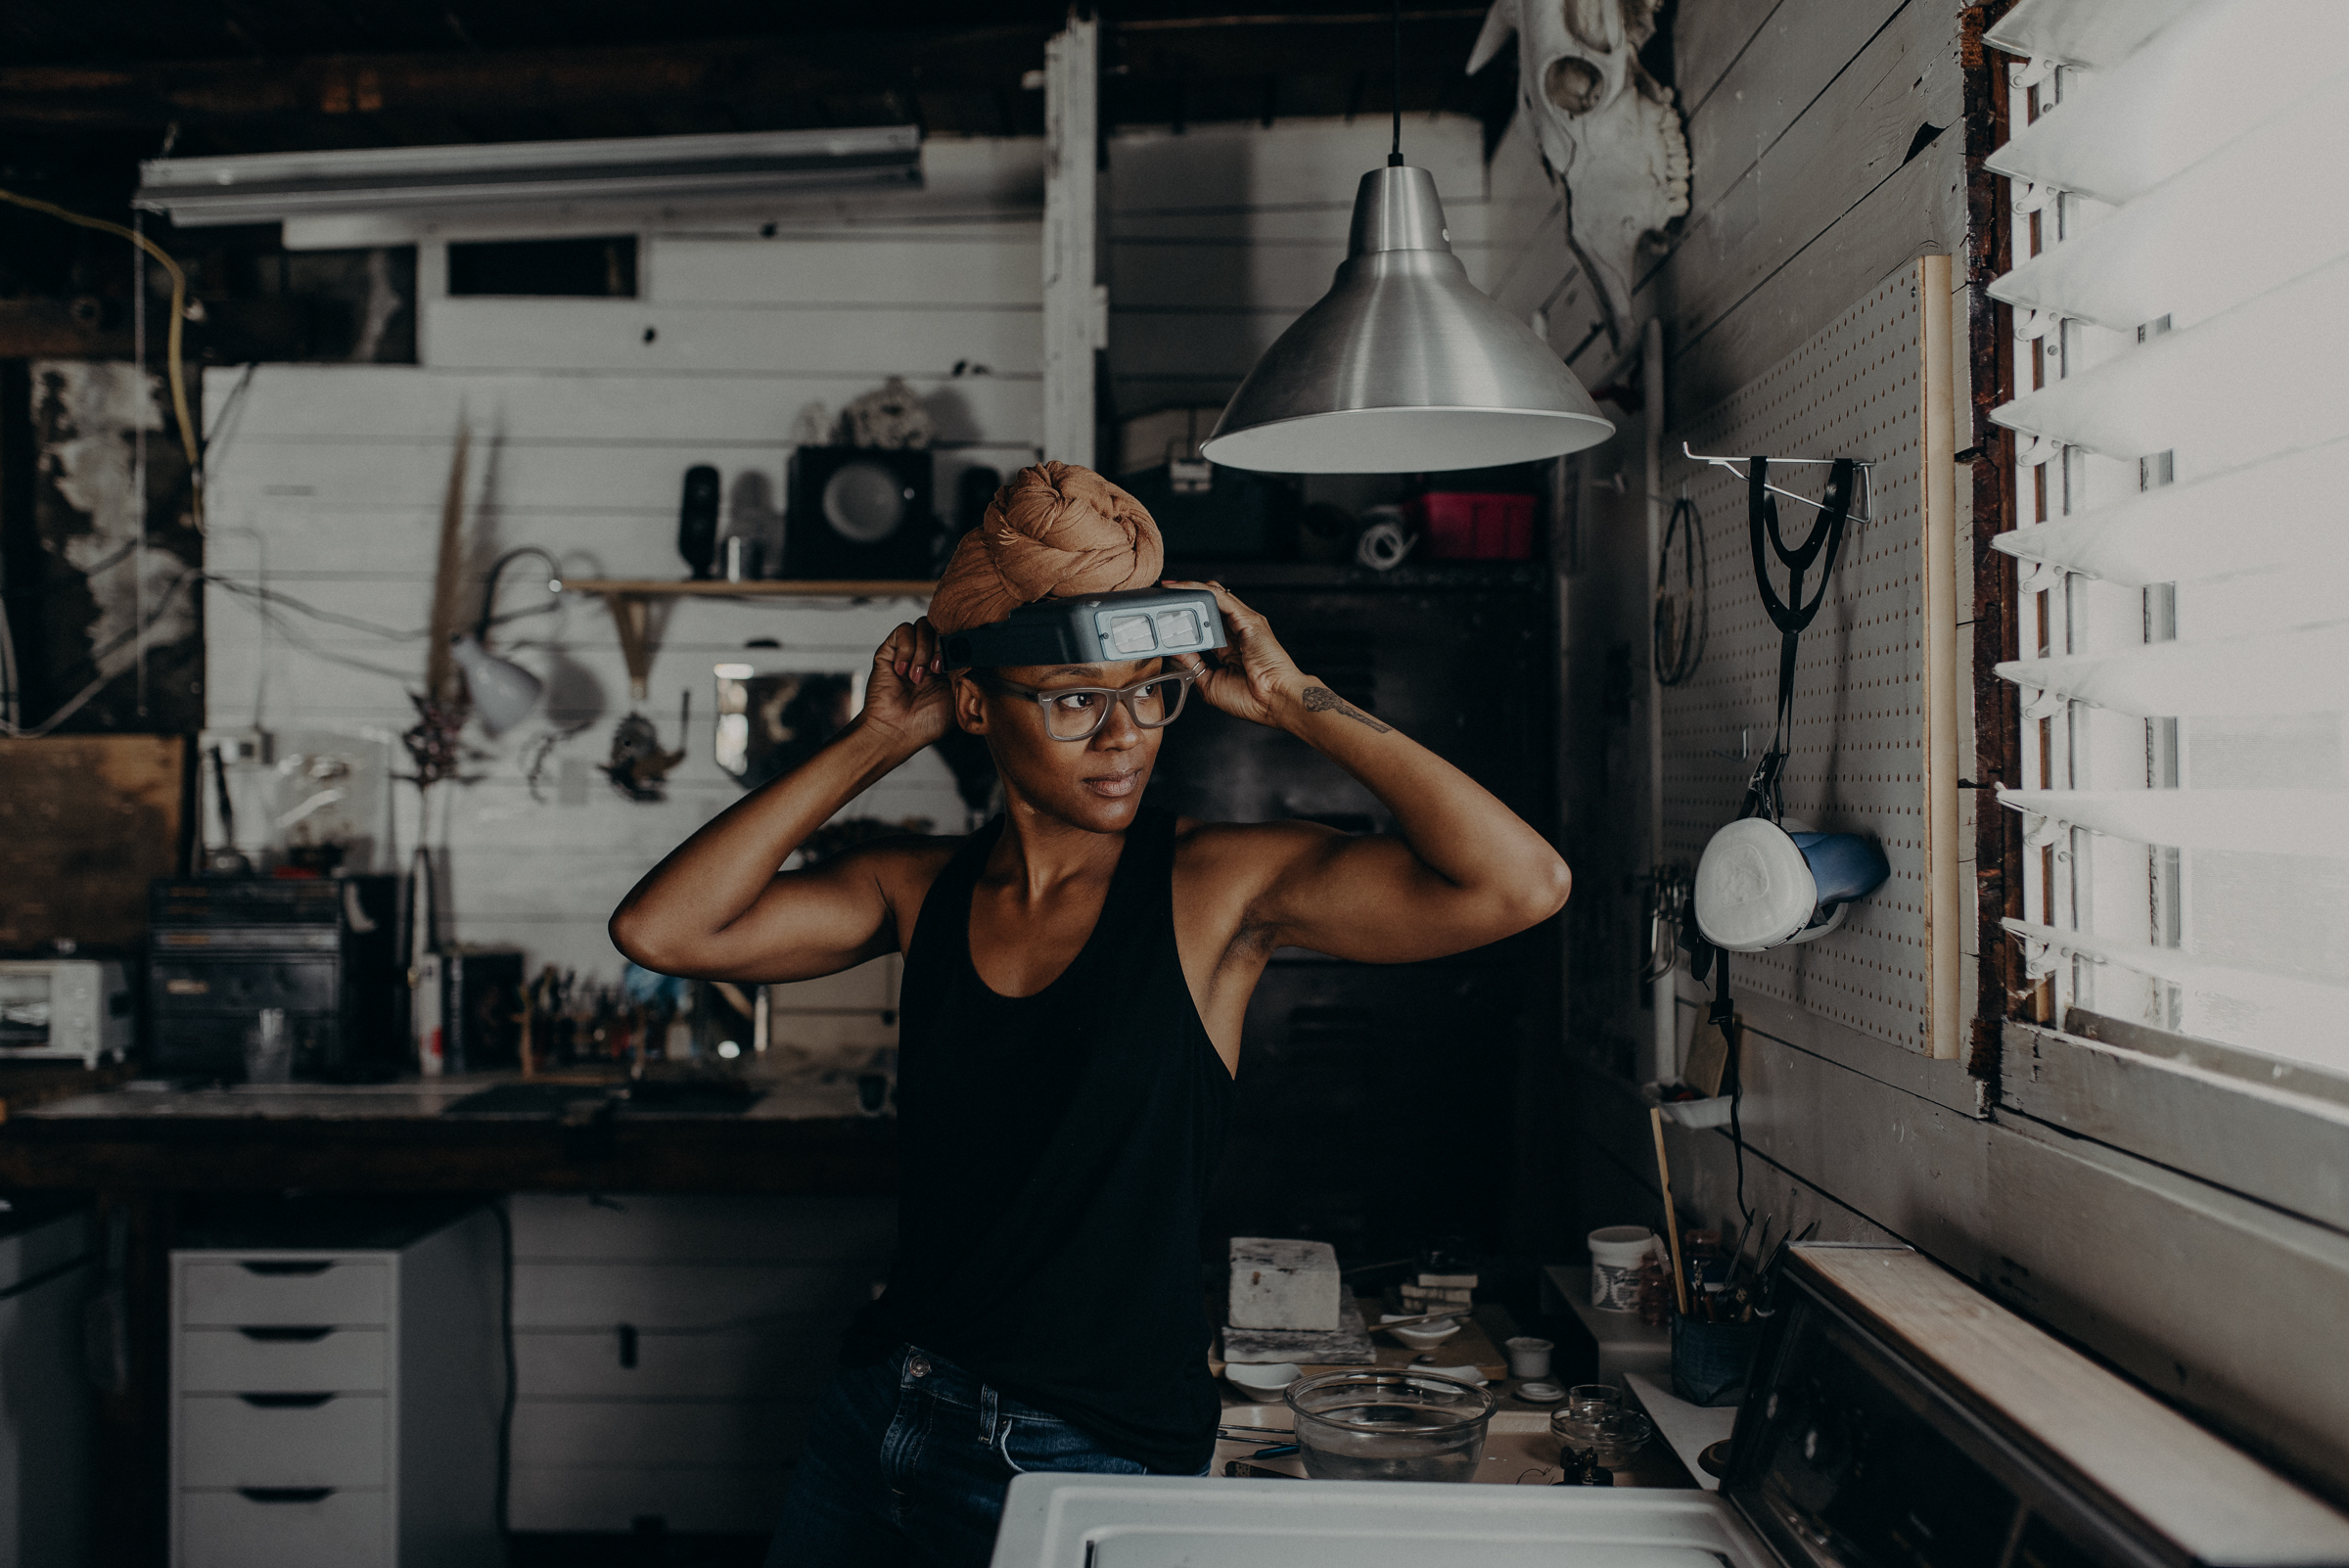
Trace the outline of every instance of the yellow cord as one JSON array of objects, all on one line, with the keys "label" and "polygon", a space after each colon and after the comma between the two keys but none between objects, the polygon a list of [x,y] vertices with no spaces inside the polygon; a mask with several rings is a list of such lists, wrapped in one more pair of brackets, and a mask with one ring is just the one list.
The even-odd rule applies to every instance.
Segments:
[{"label": "yellow cord", "polygon": [[102,219],[88,216],[37,199],[0,189],[0,201],[51,215],[70,223],[128,239],[154,257],[167,272],[171,280],[170,317],[167,338],[167,372],[175,416],[191,474],[192,487],[199,459],[199,444],[187,401],[182,357],[182,342],[185,313],[186,283],[183,270],[173,258],[151,239],[126,227]]}]

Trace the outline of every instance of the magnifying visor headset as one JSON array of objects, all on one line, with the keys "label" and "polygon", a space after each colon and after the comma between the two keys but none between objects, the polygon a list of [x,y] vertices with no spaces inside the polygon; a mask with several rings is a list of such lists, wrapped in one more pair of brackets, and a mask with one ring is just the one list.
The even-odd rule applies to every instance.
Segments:
[{"label": "magnifying visor headset", "polygon": [[1214,593],[1201,589],[1146,588],[1114,593],[1044,600],[1016,609],[1007,619],[944,636],[943,652],[947,665],[953,668],[1101,664],[1198,654],[1229,645]]}]

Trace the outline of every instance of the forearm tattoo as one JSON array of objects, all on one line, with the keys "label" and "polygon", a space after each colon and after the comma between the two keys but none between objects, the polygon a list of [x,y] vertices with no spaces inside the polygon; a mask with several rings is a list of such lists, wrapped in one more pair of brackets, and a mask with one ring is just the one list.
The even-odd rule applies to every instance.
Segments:
[{"label": "forearm tattoo", "polygon": [[1391,727],[1365,714],[1325,687],[1312,685],[1303,694],[1304,705],[1309,712],[1318,713],[1330,712],[1352,718],[1380,734],[1391,732]]}]

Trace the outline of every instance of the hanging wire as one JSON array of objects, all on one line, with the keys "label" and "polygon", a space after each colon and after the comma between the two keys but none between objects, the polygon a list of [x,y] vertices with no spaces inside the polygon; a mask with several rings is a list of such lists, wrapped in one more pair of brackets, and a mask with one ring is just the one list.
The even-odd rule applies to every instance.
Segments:
[{"label": "hanging wire", "polygon": [[1390,166],[1400,166],[1405,162],[1401,150],[1403,62],[1402,37],[1403,11],[1402,0],[1394,0],[1392,29],[1393,84],[1392,115],[1393,119],[1392,144],[1388,162]]},{"label": "hanging wire", "polygon": [[[187,463],[195,471],[200,461],[199,443],[186,392],[182,347],[186,301],[186,277],[178,263],[154,241],[128,227],[69,210],[57,205],[0,189],[0,202],[57,217],[67,222],[127,239],[165,269],[173,284],[167,338],[168,374],[175,416]],[[198,484],[192,504],[201,515],[201,488]]]},{"label": "hanging wire", "polygon": [[[1701,518],[1694,503],[1683,494],[1673,506],[1659,550],[1653,608],[1653,657],[1657,682],[1668,687],[1686,683],[1701,661],[1709,631],[1709,566]],[[1672,551],[1676,536],[1682,538],[1682,582],[1678,596],[1668,591]]]},{"label": "hanging wire", "polygon": [[[134,365],[141,409],[133,429],[134,456],[132,493],[135,498],[134,601],[133,626],[146,625],[147,547],[149,500],[146,416],[150,401],[147,368],[147,286],[143,211],[134,210],[132,243]],[[148,641],[142,634],[134,647],[134,703],[137,715],[143,719],[148,714]]]}]

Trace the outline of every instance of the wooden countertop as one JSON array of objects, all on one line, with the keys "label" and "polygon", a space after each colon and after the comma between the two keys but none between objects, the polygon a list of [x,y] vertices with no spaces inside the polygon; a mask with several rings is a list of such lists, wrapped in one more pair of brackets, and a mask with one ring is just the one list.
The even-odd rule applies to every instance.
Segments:
[{"label": "wooden countertop", "polygon": [[197,1191],[298,1187],[350,1191],[719,1191],[809,1194],[889,1192],[896,1186],[896,1120],[859,1115],[852,1081],[749,1080],[765,1095],[738,1115],[642,1110],[599,1114],[602,1083],[580,1079],[586,1094],[566,1120],[549,1113],[447,1117],[446,1106],[481,1089],[521,1080],[499,1074],[365,1085],[307,1084],[182,1089],[135,1081],[106,1084],[94,1074],[61,1091],[53,1075],[34,1088],[1,1076],[0,1183],[19,1188],[102,1188]]}]

